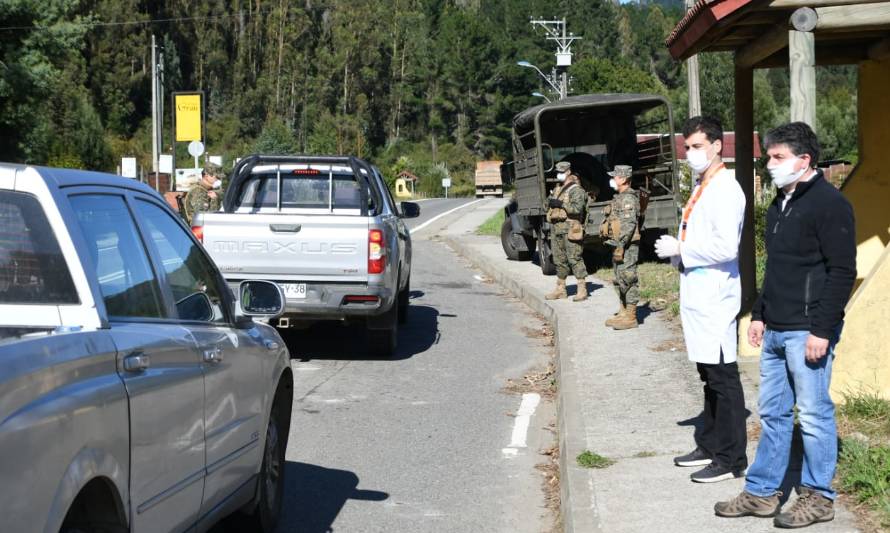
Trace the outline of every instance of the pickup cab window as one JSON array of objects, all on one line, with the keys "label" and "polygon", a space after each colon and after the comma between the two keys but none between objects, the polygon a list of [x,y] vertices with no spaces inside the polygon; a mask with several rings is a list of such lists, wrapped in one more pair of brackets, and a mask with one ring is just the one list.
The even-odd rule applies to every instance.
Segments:
[{"label": "pickup cab window", "polygon": [[[280,174],[281,192],[281,208],[336,210],[355,210],[357,215],[361,207],[361,186],[353,174],[349,172],[308,169],[282,169]],[[241,208],[277,208],[279,199],[279,174],[277,170],[255,172],[243,189],[239,203]]]},{"label": "pickup cab window", "polygon": [[79,299],[66,263],[49,222],[37,199],[29,194],[10,191],[0,191],[0,304],[77,304]]},{"label": "pickup cab window", "polygon": [[173,294],[178,317],[183,320],[209,322],[226,322],[225,305],[214,269],[200,247],[196,245],[186,232],[170,215],[157,205],[137,199],[136,206],[140,219],[148,229],[151,238],[160,257],[167,280]]},{"label": "pickup cab window", "polygon": [[70,203],[76,214],[97,277],[108,315],[113,317],[165,318],[158,282],[150,266],[146,251],[129,210],[121,196],[103,195],[77,195],[71,197]]}]

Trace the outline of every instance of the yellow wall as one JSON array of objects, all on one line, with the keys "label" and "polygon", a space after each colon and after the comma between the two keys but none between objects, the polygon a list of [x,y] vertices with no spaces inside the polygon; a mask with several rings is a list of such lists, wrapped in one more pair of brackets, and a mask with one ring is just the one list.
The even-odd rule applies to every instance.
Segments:
[{"label": "yellow wall", "polygon": [[890,143],[890,78],[890,61],[880,62],[870,61],[862,63],[859,70],[858,120],[859,128],[859,164],[843,187],[843,191],[854,207],[856,222],[858,287],[848,306],[844,330],[837,352],[832,381],[832,395],[839,401],[844,393],[864,390],[878,393],[890,400],[890,250],[887,246],[890,241],[890,171],[887,164],[888,147]]}]

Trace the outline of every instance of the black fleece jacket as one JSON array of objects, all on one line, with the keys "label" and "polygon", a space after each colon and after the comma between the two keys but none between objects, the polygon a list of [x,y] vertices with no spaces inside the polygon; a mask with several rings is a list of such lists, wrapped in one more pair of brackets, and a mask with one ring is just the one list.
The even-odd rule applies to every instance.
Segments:
[{"label": "black fleece jacket", "polygon": [[833,339],[841,321],[856,278],[856,248],[853,209],[850,204],[836,188],[826,181],[820,169],[809,181],[800,183],[782,211],[783,194],[781,190],[768,209],[766,231],[767,264],[763,287],[752,311],[752,320],[762,320],[771,329],[779,331],[805,330],[820,338]]}]

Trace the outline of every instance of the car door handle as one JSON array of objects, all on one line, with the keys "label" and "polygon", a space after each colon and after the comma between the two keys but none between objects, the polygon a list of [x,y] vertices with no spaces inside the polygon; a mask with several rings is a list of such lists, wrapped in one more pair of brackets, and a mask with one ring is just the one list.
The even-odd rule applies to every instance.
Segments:
[{"label": "car door handle", "polygon": [[217,364],[223,361],[223,353],[221,349],[217,347],[218,348],[205,349],[203,353],[203,359],[205,362]]},{"label": "car door handle", "polygon": [[124,371],[136,373],[146,370],[150,365],[150,357],[141,352],[136,352],[126,356],[123,360]]},{"label": "car door handle", "polygon": [[279,348],[279,343],[276,342],[271,340],[267,340],[263,342],[268,351],[277,351]]}]

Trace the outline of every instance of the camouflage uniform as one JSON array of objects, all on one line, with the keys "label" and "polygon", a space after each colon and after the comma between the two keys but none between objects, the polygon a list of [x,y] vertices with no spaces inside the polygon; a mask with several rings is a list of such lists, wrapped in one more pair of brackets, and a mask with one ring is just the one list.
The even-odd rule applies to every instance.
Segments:
[{"label": "camouflage uniform", "polygon": [[[187,222],[191,224],[195,214],[199,212],[211,212],[219,210],[223,193],[222,189],[214,189],[215,197],[211,197],[209,189],[204,184],[203,179],[191,187],[184,198],[183,206]],[[223,176],[221,169],[217,165],[208,164],[202,173],[221,180]]]},{"label": "camouflage uniform", "polygon": [[551,240],[551,249],[557,272],[557,277],[564,280],[571,274],[580,280],[587,276],[586,267],[582,257],[583,249],[583,241],[577,241],[569,240],[569,219],[574,219],[584,225],[584,215],[586,210],[588,195],[581,186],[578,178],[574,175],[570,175],[560,187],[556,187],[551,193],[550,198],[557,198],[563,201],[563,208],[551,208],[548,212],[548,219],[552,223]]},{"label": "camouflage uniform", "polygon": [[[639,283],[637,271],[637,267],[639,256],[639,243],[640,237],[638,225],[640,213],[640,199],[637,191],[631,188],[614,196],[611,204],[610,223],[612,227],[617,229],[617,234],[613,236],[616,246],[616,252],[613,258],[613,265],[616,288],[623,303],[629,306],[636,306],[639,300]],[[623,249],[623,259],[618,259]]]}]

